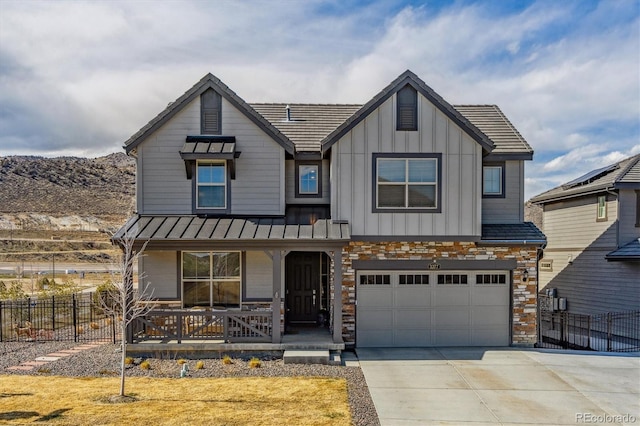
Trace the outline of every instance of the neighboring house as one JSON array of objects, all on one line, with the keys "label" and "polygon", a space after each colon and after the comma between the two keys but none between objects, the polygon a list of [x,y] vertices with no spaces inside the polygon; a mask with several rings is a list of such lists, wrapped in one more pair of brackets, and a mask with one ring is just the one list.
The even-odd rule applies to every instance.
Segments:
[{"label": "neighboring house", "polygon": [[408,70],[364,105],[248,104],[212,74],[208,74],[125,143],[126,152],[137,159],[137,213],[114,237],[128,235],[148,244],[140,267],[158,298],[177,303],[186,308],[196,306],[243,310],[272,310],[273,324],[272,342],[276,343],[294,326],[317,323],[318,314],[327,313],[334,342],[360,346],[533,345],[536,341],[537,255],[546,238],[533,224],[523,222],[524,161],[532,159],[533,151],[496,105],[452,106]]},{"label": "neighboring house", "polygon": [[540,266],[540,290],[544,293],[549,289],[556,289],[557,297],[566,299],[568,312],[588,314],[637,310],[640,304],[640,154],[612,165],[592,171],[572,181],[533,197],[530,202],[543,206],[543,228],[548,240]]}]

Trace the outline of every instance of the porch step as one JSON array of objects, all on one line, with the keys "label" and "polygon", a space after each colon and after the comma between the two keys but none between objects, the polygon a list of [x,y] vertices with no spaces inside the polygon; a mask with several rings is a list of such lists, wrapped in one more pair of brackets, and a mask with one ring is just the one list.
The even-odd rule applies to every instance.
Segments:
[{"label": "porch step", "polygon": [[285,350],[283,356],[284,364],[329,364],[329,350]]}]

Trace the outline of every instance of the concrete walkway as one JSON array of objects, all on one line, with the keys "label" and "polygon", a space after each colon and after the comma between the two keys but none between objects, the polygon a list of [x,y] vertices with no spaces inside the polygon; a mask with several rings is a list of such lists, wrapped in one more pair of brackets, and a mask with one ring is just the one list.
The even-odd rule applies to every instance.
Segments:
[{"label": "concrete walkway", "polygon": [[357,355],[382,425],[416,425],[439,424],[474,425],[534,425],[619,424],[640,425],[640,354],[614,354],[610,353],[502,348],[427,348],[423,349],[357,349]]}]

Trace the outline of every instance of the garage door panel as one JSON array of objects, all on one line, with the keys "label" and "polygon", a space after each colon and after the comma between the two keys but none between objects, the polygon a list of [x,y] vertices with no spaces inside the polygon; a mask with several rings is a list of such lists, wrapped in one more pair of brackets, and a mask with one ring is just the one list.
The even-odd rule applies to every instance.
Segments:
[{"label": "garage door panel", "polygon": [[393,330],[358,330],[358,345],[362,347],[389,347],[394,346],[393,337]]},{"label": "garage door panel", "polygon": [[490,328],[479,330],[474,330],[471,334],[471,340],[470,345],[475,346],[506,346],[509,344],[508,339],[508,329],[504,326],[502,327]]},{"label": "garage door panel", "polygon": [[393,326],[393,310],[366,309],[359,313],[358,320],[363,322],[362,327],[365,329],[391,329]]},{"label": "garage door panel", "polygon": [[506,307],[494,306],[489,307],[475,306],[472,309],[472,323],[474,327],[489,326],[497,326],[505,324],[505,318],[508,318],[508,310]]},{"label": "garage door panel", "polygon": [[471,343],[470,334],[470,330],[465,328],[466,329],[458,329],[440,330],[442,329],[435,330],[435,342],[434,342],[436,346],[469,346]]},{"label": "garage door panel", "polygon": [[469,306],[471,298],[469,289],[465,287],[466,288],[460,288],[440,287],[436,289],[435,294],[435,305],[442,307],[445,306]]},{"label": "garage door panel", "polygon": [[480,285],[476,285],[473,292],[472,305],[483,305],[487,306],[492,305],[508,305],[508,291],[505,291],[504,285],[501,287],[491,287]]},{"label": "garage door panel", "polygon": [[394,346],[401,347],[407,347],[418,346],[422,347],[427,346],[433,346],[431,339],[431,331],[427,329],[413,330],[408,330],[398,329],[395,333]]},{"label": "garage door panel", "polygon": [[431,310],[415,310],[405,309],[407,310],[396,311],[395,318],[395,328],[427,328],[431,326]]},{"label": "garage door panel", "polygon": [[396,298],[395,301],[395,306],[400,307],[427,307],[431,306],[431,290],[429,287],[413,288],[400,287],[395,293]]},{"label": "garage door panel", "polygon": [[[389,279],[385,285],[366,284],[357,277],[356,344],[361,347],[392,347],[475,346],[504,346],[510,343],[510,287],[508,271],[497,271],[506,278],[506,282],[494,281],[495,271],[363,271],[368,276],[383,275]],[[463,275],[467,277],[467,284],[460,284]],[[443,283],[438,284],[439,275],[444,275]]]},{"label": "garage door panel", "polygon": [[390,308],[393,307],[393,294],[390,288],[384,289],[375,289],[367,288],[358,292],[358,303],[370,307],[386,307]]}]

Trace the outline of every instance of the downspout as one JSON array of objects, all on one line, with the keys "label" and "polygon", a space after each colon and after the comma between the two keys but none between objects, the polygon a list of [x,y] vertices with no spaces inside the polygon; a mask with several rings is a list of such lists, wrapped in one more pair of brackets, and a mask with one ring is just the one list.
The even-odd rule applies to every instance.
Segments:
[{"label": "downspout", "polygon": [[616,205],[616,249],[620,248],[620,215],[619,194],[616,192],[612,191],[613,187],[609,188],[605,188],[605,191],[609,194],[613,195],[616,199],[617,202]]}]

